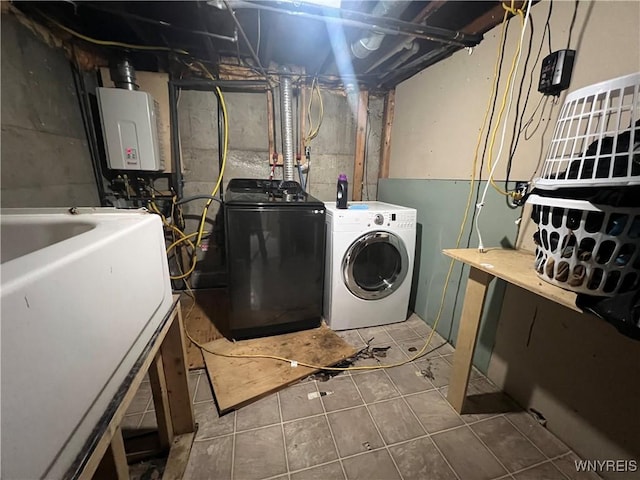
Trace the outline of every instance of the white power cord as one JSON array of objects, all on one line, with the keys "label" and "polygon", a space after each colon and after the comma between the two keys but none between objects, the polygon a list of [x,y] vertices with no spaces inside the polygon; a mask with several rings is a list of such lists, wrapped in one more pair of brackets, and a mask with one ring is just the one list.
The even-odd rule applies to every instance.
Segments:
[{"label": "white power cord", "polygon": [[[493,166],[491,170],[480,201],[476,206],[477,212],[475,219],[475,229],[478,236],[478,249],[481,253],[485,251],[479,226],[479,220],[482,209],[485,203],[487,193],[503,151],[504,142],[506,135],[507,124],[513,100],[514,87],[516,82],[515,81],[510,85],[509,99],[503,126],[500,147]],[[524,22],[519,43],[522,44],[529,20],[532,0],[528,0]],[[518,69],[522,54],[523,48],[520,48],[518,55],[514,72],[514,79],[517,75]]]}]

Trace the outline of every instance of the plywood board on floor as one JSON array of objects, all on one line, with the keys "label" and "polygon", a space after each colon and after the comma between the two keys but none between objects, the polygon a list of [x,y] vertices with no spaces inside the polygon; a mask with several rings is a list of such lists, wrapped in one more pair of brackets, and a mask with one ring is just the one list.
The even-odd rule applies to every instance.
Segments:
[{"label": "plywood board on floor", "polygon": [[[184,325],[186,330],[193,339],[202,344],[224,337],[220,330],[226,325],[228,312],[228,297],[226,289],[204,289],[195,291],[195,305],[192,299],[185,295],[182,302]],[[189,369],[195,369],[204,368],[204,361],[199,348],[187,339],[187,362]]]},{"label": "plywood board on floor", "polygon": [[[277,391],[319,370],[300,366],[294,367],[289,363],[271,359],[257,358],[230,358],[203,352],[206,368],[211,381],[220,412],[225,413],[248,404],[266,395]],[[331,366],[355,354],[357,349],[346,342],[324,324],[319,328],[276,336],[233,342],[221,338],[204,345],[209,349],[216,352],[233,355],[248,354],[265,354],[283,357],[315,365]]]}]

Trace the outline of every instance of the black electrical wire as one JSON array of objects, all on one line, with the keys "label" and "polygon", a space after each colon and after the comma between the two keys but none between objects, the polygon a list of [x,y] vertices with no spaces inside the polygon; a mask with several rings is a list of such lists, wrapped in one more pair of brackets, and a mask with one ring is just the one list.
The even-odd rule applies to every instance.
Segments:
[{"label": "black electrical wire", "polygon": [[[522,107],[522,115],[520,115],[520,107],[528,64],[531,56],[534,33],[534,27],[533,18],[530,18],[530,34],[527,52],[524,63],[523,71],[518,89],[518,94],[516,102],[515,117],[520,119],[518,121],[514,122],[509,149],[509,153],[507,161],[506,171],[506,175],[504,183],[504,188],[507,193],[509,190],[509,178],[511,170],[513,158],[517,144],[517,140],[519,137],[519,123],[521,120],[527,105],[531,88],[531,84],[529,84],[529,88],[526,95],[524,104]],[[505,195],[507,205],[511,208],[515,208],[509,201],[510,197]]]},{"label": "black electrical wire", "polygon": [[[504,39],[502,44],[499,62],[498,73],[496,80],[496,94],[494,97],[489,118],[488,126],[484,141],[484,146],[481,157],[478,182],[476,188],[475,204],[477,204],[480,198],[481,185],[482,179],[482,174],[491,132],[491,126],[494,117],[497,104],[498,90],[502,73],[502,69],[506,44],[508,35],[508,31],[510,23],[507,23]],[[473,228],[470,228],[466,246],[468,248],[470,247]],[[475,217],[477,213],[477,209],[473,209],[472,217],[470,224],[473,225],[475,221]]]},{"label": "black electrical wire", "polygon": [[547,37],[548,41],[548,45],[549,53],[550,55],[552,52],[552,44],[551,33],[550,20],[552,12],[553,6],[553,0],[549,0],[549,10],[545,26],[545,30],[543,33],[544,36],[545,32],[549,35]]},{"label": "black electrical wire", "polygon": [[[533,122],[536,111],[537,113],[537,108],[530,120],[525,126],[524,131],[524,137],[526,141],[530,140],[533,137],[540,126],[544,117],[544,113],[547,103],[549,96],[543,97],[546,99],[542,107],[542,111],[541,112],[540,117],[534,129],[531,133],[528,133],[528,128]],[[551,107],[553,109],[553,102]]]},{"label": "black electrical wire", "polygon": [[[477,205],[481,194],[482,171],[483,171],[485,159],[491,133],[491,126],[494,117],[497,104],[498,94],[498,87],[500,83],[506,43],[508,35],[508,31],[510,23],[508,21],[505,28],[505,34],[501,48],[498,69],[498,74],[495,80],[496,84],[496,93],[493,98],[486,135],[484,141],[484,146],[480,162],[479,175],[476,188],[475,204]],[[461,268],[458,280],[452,311],[452,316],[455,311],[459,300],[461,288],[465,270]],[[471,244],[471,240],[474,230],[473,228],[469,228],[469,232],[466,243],[466,247],[469,248]],[[474,208],[469,225],[473,225],[477,214],[477,209]],[[449,340],[452,336],[453,322],[452,320],[447,337]]]},{"label": "black electrical wire", "polygon": [[247,46],[254,61],[256,62],[257,66],[265,79],[271,87],[271,83],[268,76],[250,42],[242,26],[237,18],[235,13],[232,9],[230,5],[228,0],[223,0],[226,8]]},{"label": "black electrical wire", "polygon": [[90,2],[74,2],[74,7],[78,5],[84,8],[88,8],[107,13],[112,15],[135,20],[141,22],[151,24],[165,28],[174,30],[184,32],[234,43],[238,43],[235,37],[231,37],[206,31],[191,29],[172,24],[166,21],[138,15],[121,10],[115,10],[107,7],[101,4],[97,5]]},{"label": "black electrical wire", "polygon": [[[534,75],[536,71],[536,67],[540,59],[542,50],[544,45],[545,35],[548,35],[548,46],[551,54],[551,38],[550,19],[552,14],[553,4],[553,0],[550,0],[544,29],[535,61],[531,69],[528,88],[521,114],[514,126],[507,165],[505,181],[504,185],[507,192],[509,189],[508,182],[509,182],[512,164],[520,140],[520,136],[524,128],[523,125],[524,117],[530,97],[532,87],[534,83]],[[530,57],[532,44],[534,27],[533,22],[531,22],[531,34],[529,47],[519,91],[518,100],[516,104],[516,117],[520,108],[520,101],[527,65]],[[535,115],[543,97],[542,96],[534,112]],[[508,196],[506,199],[509,207],[513,208],[513,206],[509,201]]]},{"label": "black electrical wire", "polygon": [[369,106],[367,106],[366,117],[366,129],[364,149],[364,154],[363,163],[364,161],[363,170],[364,189],[366,196],[366,200],[369,201],[370,199],[368,187],[367,177],[368,155],[368,149],[369,137],[371,132],[370,119],[370,111]]},{"label": "black electrical wire", "polygon": [[568,38],[567,43],[567,49],[569,49],[570,48],[572,33],[576,18],[579,4],[579,0],[575,0],[574,9],[574,10],[569,30]]},{"label": "black electrical wire", "polygon": [[[221,90],[217,89],[214,91],[217,101],[217,112],[218,134],[218,165],[220,178],[219,180],[223,181],[225,157],[229,153],[225,151],[225,123],[227,120],[223,107],[223,102]],[[221,201],[224,201],[224,191],[223,184],[221,182],[218,194]]]},{"label": "black electrical wire", "polygon": [[240,47],[239,42],[236,42],[236,54],[239,66],[242,66],[242,62],[240,54]]},{"label": "black electrical wire", "polygon": [[70,66],[82,119],[84,129],[88,144],[89,151],[92,163],[92,169],[100,202],[102,206],[106,206],[107,198],[105,190],[102,170],[100,162],[101,161],[95,127],[91,115],[91,108],[88,96],[88,91],[84,77],[82,72],[78,65],[70,61]]},{"label": "black electrical wire", "polygon": [[[533,112],[527,121],[520,127],[519,132],[520,134],[524,133],[525,140],[529,140],[527,132],[529,127],[533,122],[543,101],[549,97],[542,94]],[[545,107],[543,105],[543,112]]]}]

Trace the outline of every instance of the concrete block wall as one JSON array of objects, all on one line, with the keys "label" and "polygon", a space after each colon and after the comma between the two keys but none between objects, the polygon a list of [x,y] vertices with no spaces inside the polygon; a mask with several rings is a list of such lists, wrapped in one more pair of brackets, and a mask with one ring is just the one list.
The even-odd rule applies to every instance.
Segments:
[{"label": "concrete block wall", "polygon": [[[89,151],[75,91],[71,69],[62,51],[50,48],[37,38],[11,15],[2,14],[2,179],[1,183],[2,207],[24,207],[100,205]],[[310,194],[328,202],[335,199],[336,181],[339,173],[346,173],[350,181],[350,199],[354,192],[353,177],[356,129],[355,106],[348,101],[358,96],[323,90],[324,120],[317,137],[311,144]],[[183,91],[180,96],[178,109],[186,196],[211,193],[219,174],[218,161],[217,103],[215,95],[209,92]],[[226,189],[229,179],[241,177],[265,178],[269,176],[267,125],[267,102],[265,93],[226,93],[225,97],[229,116],[229,150],[222,189]],[[376,200],[382,121],[383,99],[371,95],[369,103],[369,127],[367,131],[366,170],[363,199]],[[219,270],[222,263],[221,252],[215,247],[198,252],[199,262],[195,278],[196,286],[200,276]],[[196,230],[205,200],[199,200],[183,206],[188,233]],[[214,203],[209,210],[206,231],[220,232],[222,226],[216,220],[220,204]],[[282,151],[278,108],[276,108],[277,151]],[[276,178],[282,178],[282,167],[277,167]],[[274,104],[279,105],[277,89]]]},{"label": "concrete block wall", "polygon": [[[324,121],[317,137],[312,142],[312,159],[310,179],[310,193],[320,199],[326,201],[335,201],[337,176],[341,173],[346,173],[349,181],[349,197],[351,201],[356,186],[353,183],[354,161],[356,137],[356,120],[353,110],[355,103],[346,96],[337,93],[323,92],[324,108]],[[362,200],[376,200],[380,153],[383,109],[384,103],[382,97],[369,96],[369,125],[367,131],[367,143],[365,165],[366,181],[362,191]]]},{"label": "concrete block wall", "polygon": [[[356,128],[356,122],[346,95],[323,90],[324,120],[318,135],[311,143],[311,154],[310,193],[322,200],[329,201],[335,198],[336,180],[339,173],[346,173],[350,180],[353,176]],[[217,104],[213,93],[194,91],[182,91],[179,103],[179,118],[185,182],[185,195],[207,191],[204,184],[211,184],[210,192],[218,176],[217,151]],[[250,176],[265,178],[269,176],[266,97],[263,93],[226,93],[225,97],[229,118],[229,151],[224,179],[226,184],[233,177]],[[378,175],[383,106],[383,97],[370,96],[369,105],[369,127],[367,133],[366,186],[363,190],[363,198],[375,199]],[[277,150],[281,152],[279,123],[277,126]],[[279,166],[276,170],[276,177],[281,178],[282,170]]]},{"label": "concrete block wall", "polygon": [[[213,92],[185,91],[180,92],[178,108],[184,178],[184,197],[201,194],[210,194],[219,175],[218,160],[217,101]],[[356,128],[356,121],[346,95],[323,90],[324,119],[318,135],[311,143],[310,193],[321,200],[330,201],[335,199],[337,175],[345,172],[351,181],[353,176]],[[234,178],[268,178],[270,171],[268,160],[267,100],[265,93],[226,93],[224,96],[229,118],[229,148],[225,170],[223,188]],[[371,96],[369,103],[369,126],[367,134],[366,181],[362,199],[376,200],[383,105],[383,98]],[[214,246],[198,253],[199,263],[194,279],[195,285],[204,286],[214,284],[219,280],[213,272],[221,270],[221,256]],[[198,200],[185,205],[184,212],[188,233],[196,230],[205,200]],[[215,222],[219,207],[215,202],[209,210],[206,231],[217,231],[222,227]],[[278,111],[276,120],[277,152],[282,151]],[[276,167],[276,178],[282,178],[282,167]],[[275,104],[279,106],[279,100],[276,92]],[[354,186],[350,185],[350,199]]]},{"label": "concrete block wall", "polygon": [[2,14],[1,19],[1,90],[2,104],[1,127],[1,156],[2,162],[1,191],[2,207],[95,206],[99,204],[89,151],[76,96],[72,74],[69,63],[61,50],[49,48],[18,22],[12,15]]}]

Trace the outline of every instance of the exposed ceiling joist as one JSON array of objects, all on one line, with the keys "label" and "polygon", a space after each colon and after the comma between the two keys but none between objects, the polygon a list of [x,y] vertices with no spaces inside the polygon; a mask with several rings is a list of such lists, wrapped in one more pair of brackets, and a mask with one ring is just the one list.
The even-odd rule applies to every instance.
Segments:
[{"label": "exposed ceiling joist", "polygon": [[[108,58],[132,57],[138,68],[169,67],[175,57],[183,63],[205,62],[210,70],[225,57],[239,57],[240,63],[266,76],[278,73],[279,65],[295,66],[329,85],[358,82],[367,88],[387,89],[461,48],[478,44],[484,33],[502,20],[502,7],[499,1],[461,1],[447,0],[411,1],[395,18],[375,15],[376,1],[342,0],[342,9],[326,9],[303,2],[291,1],[219,0],[220,9],[204,1],[170,2],[156,1],[108,2],[14,2],[14,6],[38,21],[64,27],[66,34],[72,33],[79,44],[94,43],[93,48],[101,49]],[[384,37],[365,59],[356,58],[349,50],[352,43],[369,35],[380,35]],[[336,51],[350,63],[349,74],[339,74],[335,65]],[[334,36],[339,34],[342,39],[337,45]],[[137,50],[133,44],[142,44]]]}]

